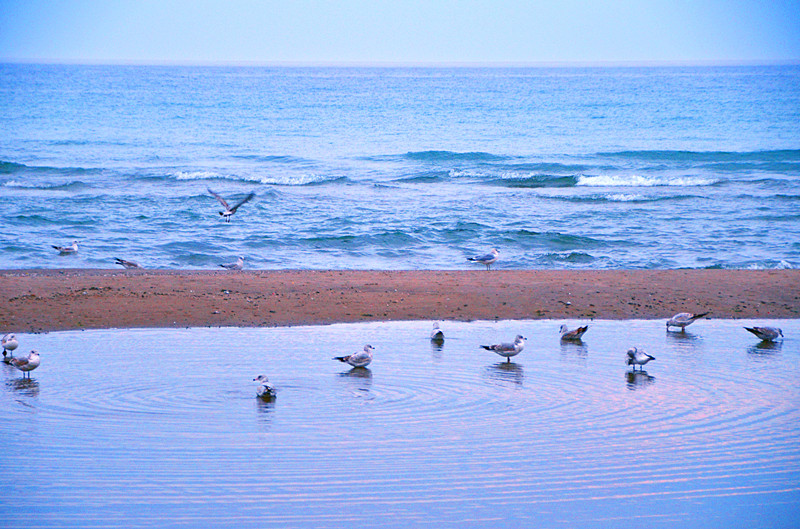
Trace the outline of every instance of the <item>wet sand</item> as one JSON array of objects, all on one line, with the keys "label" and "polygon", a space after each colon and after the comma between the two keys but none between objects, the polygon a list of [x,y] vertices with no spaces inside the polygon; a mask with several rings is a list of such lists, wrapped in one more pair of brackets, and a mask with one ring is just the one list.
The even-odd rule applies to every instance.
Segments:
[{"label": "wet sand", "polygon": [[66,269],[62,270],[0,270],[0,332],[40,332],[76,329],[229,326],[285,326],[367,321],[410,320],[579,319],[661,319],[683,311],[694,312],[711,311],[711,318],[800,318],[800,270],[675,270],[577,271],[539,270],[410,271],[235,271],[109,270]]}]

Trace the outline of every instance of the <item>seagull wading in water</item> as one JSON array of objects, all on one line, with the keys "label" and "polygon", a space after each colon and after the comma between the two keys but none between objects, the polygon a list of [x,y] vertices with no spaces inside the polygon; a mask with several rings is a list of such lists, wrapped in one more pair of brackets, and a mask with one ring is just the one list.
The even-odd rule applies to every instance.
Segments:
[{"label": "seagull wading in water", "polygon": [[3,336],[2,340],[3,356],[3,363],[10,364],[13,357],[13,351],[16,350],[19,344],[15,334],[10,333]]},{"label": "seagull wading in water", "polygon": [[258,383],[257,390],[257,397],[266,400],[270,400],[276,397],[276,392],[274,388],[268,385],[268,378],[264,375],[258,375],[253,381]]},{"label": "seagull wading in water", "polygon": [[680,313],[675,315],[669,320],[665,323],[668,331],[672,327],[680,327],[682,331],[685,331],[685,327],[692,324],[695,321],[711,313],[709,311],[708,312],[696,314],[692,313]]},{"label": "seagull wading in water", "polygon": [[748,331],[755,335],[763,341],[774,341],[783,336],[782,330],[780,328],[770,327],[761,327],[755,326],[753,327],[743,327]]},{"label": "seagull wading in water", "polygon": [[573,330],[569,330],[566,325],[561,325],[559,331],[561,335],[561,340],[570,341],[580,341],[583,335],[588,329],[588,325],[577,328]]},{"label": "seagull wading in water", "polygon": [[440,327],[438,322],[434,322],[430,338],[432,341],[439,342],[444,341],[444,334]]},{"label": "seagull wading in water", "polygon": [[215,192],[208,188],[207,188],[210,194],[216,198],[226,210],[218,213],[225,219],[225,222],[230,222],[230,218],[237,210],[241,206],[255,197],[255,193],[252,192],[245,197],[237,203],[231,207],[225,199]]},{"label": "seagull wading in water", "polygon": [[40,357],[37,351],[32,350],[26,358],[11,358],[11,365],[23,372],[23,379],[26,373],[29,379],[30,377],[30,371],[36,369],[40,364]]},{"label": "seagull wading in water", "polygon": [[362,351],[349,355],[338,357],[334,357],[333,359],[346,363],[354,367],[365,367],[371,363],[374,349],[371,345],[367,344]]},{"label": "seagull wading in water", "polygon": [[635,347],[633,347],[627,351],[626,365],[633,365],[633,369],[635,370],[635,366],[638,365],[641,367],[650,361],[656,359],[654,357],[646,353],[646,352]]},{"label": "seagull wading in water", "polygon": [[487,350],[492,351],[499,355],[505,357],[509,363],[510,362],[510,358],[520,353],[523,349],[525,345],[525,339],[522,335],[517,335],[513,343],[503,343],[492,345],[482,345],[481,347]]},{"label": "seagull wading in water", "polygon": [[78,252],[78,248],[77,241],[73,241],[71,246],[60,246],[52,245],[52,247],[58,251],[60,255],[69,255],[74,254]]},{"label": "seagull wading in water", "polygon": [[499,251],[495,248],[489,253],[484,255],[472,257],[468,257],[467,261],[483,264],[485,265],[488,271],[491,265],[496,262],[499,256]]}]

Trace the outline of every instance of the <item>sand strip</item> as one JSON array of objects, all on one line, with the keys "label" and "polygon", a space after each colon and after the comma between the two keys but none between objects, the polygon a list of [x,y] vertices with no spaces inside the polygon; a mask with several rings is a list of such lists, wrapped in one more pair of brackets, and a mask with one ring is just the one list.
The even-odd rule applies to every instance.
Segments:
[{"label": "sand strip", "polygon": [[389,320],[595,319],[661,319],[682,311],[710,311],[715,318],[800,318],[800,270],[649,270],[613,271],[503,270],[483,271],[237,271],[101,270],[71,269],[67,270],[0,270],[0,332],[36,332],[74,329],[214,326],[277,326]]}]

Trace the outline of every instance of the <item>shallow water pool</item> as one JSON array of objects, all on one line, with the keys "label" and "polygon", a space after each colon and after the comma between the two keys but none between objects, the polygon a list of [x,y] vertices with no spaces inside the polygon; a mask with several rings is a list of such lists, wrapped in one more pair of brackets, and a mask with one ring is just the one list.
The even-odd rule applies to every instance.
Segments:
[{"label": "shallow water pool", "polygon": [[[446,338],[441,347],[429,342],[430,322],[401,322],[279,328],[215,328],[81,331],[19,336],[20,351],[39,350],[43,361],[28,382],[12,367],[0,365],[0,438],[6,454],[0,461],[0,519],[5,527],[423,527],[614,527],[633,522],[645,527],[798,527],[800,512],[800,320],[700,320],[683,333],[666,333],[663,321],[594,321],[581,344],[561,344],[558,334],[559,321],[442,322]],[[529,338],[525,350],[510,363],[478,345],[511,340],[518,332]],[[376,347],[374,362],[366,369],[354,369],[331,358],[360,350],[366,342]],[[754,323],[782,326],[786,339],[775,345],[764,344],[741,328]],[[636,344],[657,358],[635,374],[625,364],[625,351]],[[279,392],[274,403],[257,400],[252,379],[263,372]]]}]

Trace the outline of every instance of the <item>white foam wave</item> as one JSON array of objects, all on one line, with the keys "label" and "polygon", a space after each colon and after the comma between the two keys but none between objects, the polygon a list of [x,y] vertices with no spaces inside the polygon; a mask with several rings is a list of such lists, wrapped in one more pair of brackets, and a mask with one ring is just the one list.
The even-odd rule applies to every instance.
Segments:
[{"label": "white foam wave", "polygon": [[204,180],[209,179],[226,178],[222,175],[211,171],[207,171],[180,171],[172,175],[179,180]]},{"label": "white foam wave", "polygon": [[674,186],[688,187],[705,186],[716,184],[718,180],[712,178],[687,176],[679,177],[658,177],[635,175],[610,175],[588,176],[582,175],[577,178],[576,186],[605,187],[641,187]]},{"label": "white foam wave", "polygon": [[197,171],[180,171],[172,175],[179,180],[218,180],[222,179],[259,184],[274,185],[300,186],[317,183],[324,182],[330,178],[314,173],[297,174],[261,175],[241,175],[223,174],[207,170],[201,170]]},{"label": "white foam wave", "polygon": [[606,200],[617,202],[623,202],[640,201],[647,200],[647,197],[641,194],[633,194],[619,193],[617,194],[611,194],[606,196]]}]

